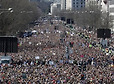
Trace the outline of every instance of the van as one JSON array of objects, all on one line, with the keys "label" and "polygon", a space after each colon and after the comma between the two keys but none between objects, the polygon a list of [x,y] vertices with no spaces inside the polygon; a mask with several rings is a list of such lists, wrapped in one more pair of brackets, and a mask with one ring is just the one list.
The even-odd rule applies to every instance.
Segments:
[{"label": "van", "polygon": [[12,62],[12,57],[10,56],[1,56],[0,59],[0,64],[11,64]]}]

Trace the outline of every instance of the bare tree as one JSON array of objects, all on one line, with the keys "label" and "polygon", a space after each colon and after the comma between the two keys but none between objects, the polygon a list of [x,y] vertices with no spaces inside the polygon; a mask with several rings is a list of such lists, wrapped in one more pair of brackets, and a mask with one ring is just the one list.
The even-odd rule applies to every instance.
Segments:
[{"label": "bare tree", "polygon": [[62,11],[58,14],[61,16],[63,16],[67,18],[73,18],[75,20],[75,24],[79,25],[78,26],[84,27],[88,28],[87,27],[91,30],[97,30],[99,28],[110,28],[111,24],[110,26],[111,22],[111,19],[110,21],[108,13],[103,13],[100,8],[99,6],[95,5],[89,5],[89,7],[78,10],[66,11]]},{"label": "bare tree", "polygon": [[[30,0],[6,0],[8,1],[4,0],[0,0],[1,5],[0,12],[0,33],[1,31],[0,35],[9,35],[14,34],[18,31],[27,29],[27,26],[30,22],[36,20],[39,16],[40,18],[41,11],[37,8],[37,4],[30,2],[28,1]],[[7,10],[10,8],[12,10]]]}]

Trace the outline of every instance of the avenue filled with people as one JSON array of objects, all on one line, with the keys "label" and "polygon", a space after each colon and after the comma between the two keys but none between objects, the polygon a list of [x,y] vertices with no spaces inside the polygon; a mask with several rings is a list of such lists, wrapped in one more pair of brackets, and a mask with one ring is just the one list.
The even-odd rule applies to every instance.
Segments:
[{"label": "avenue filled with people", "polygon": [[[30,36],[25,36],[22,38],[18,38],[19,43],[18,46],[18,53],[7,53],[7,55],[12,56],[12,63],[9,65],[4,65],[0,64],[0,84],[114,84],[114,50],[113,52],[114,46],[114,33],[111,34],[111,38],[107,38],[108,43],[106,45],[102,45],[101,42],[101,38],[97,38],[97,32],[95,31],[90,31],[86,28],[80,27],[75,24],[69,25],[60,20],[52,20],[51,22],[48,20],[44,20],[38,24],[33,27],[35,28],[31,28],[32,35]],[[5,55],[3,54],[5,53],[0,53],[1,56]]]}]

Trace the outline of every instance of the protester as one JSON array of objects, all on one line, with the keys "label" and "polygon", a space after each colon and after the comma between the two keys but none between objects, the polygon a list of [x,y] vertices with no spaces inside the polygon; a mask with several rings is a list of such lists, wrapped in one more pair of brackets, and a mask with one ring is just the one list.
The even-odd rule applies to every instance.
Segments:
[{"label": "protester", "polygon": [[[91,34],[88,30],[82,28],[75,25],[73,25],[75,29],[74,31],[70,30],[70,28],[66,28],[65,25],[63,25],[61,21],[55,22],[46,21],[45,24],[41,24],[37,26],[36,26],[32,29],[36,31],[39,33],[36,33],[30,37],[20,38],[19,37],[19,42],[21,43],[19,47],[18,53],[8,53],[8,55],[12,56],[13,59],[13,63],[9,66],[4,66],[0,65],[0,84],[113,84],[114,82],[114,71],[113,73],[114,65],[114,54],[112,53],[108,53],[110,54],[106,55],[105,51],[103,51],[99,43],[100,41],[101,40],[97,38],[96,34],[92,30]],[[114,45],[114,41],[112,41],[109,47],[114,47],[111,45]],[[3,54],[4,53],[0,53],[2,56]]]}]

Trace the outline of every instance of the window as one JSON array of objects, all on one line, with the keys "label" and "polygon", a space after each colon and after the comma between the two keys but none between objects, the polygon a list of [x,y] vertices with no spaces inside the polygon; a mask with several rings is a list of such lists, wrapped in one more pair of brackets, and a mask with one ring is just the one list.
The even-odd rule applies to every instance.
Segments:
[{"label": "window", "polygon": [[5,64],[9,64],[10,62],[10,60],[2,60],[3,65],[5,62]]}]

